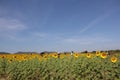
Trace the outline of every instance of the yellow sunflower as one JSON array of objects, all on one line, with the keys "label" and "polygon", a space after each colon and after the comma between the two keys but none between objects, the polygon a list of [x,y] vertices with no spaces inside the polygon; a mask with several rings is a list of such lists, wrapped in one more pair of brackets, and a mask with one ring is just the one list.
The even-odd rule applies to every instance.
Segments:
[{"label": "yellow sunflower", "polygon": [[101,54],[101,58],[107,58],[107,54],[104,52],[102,53]]},{"label": "yellow sunflower", "polygon": [[44,54],[42,58],[45,60],[47,60],[48,59],[48,55],[46,54]]},{"label": "yellow sunflower", "polygon": [[80,57],[79,56],[79,54],[75,53],[72,55],[76,58]]},{"label": "yellow sunflower", "polygon": [[1,55],[1,58],[6,58],[6,56],[5,55]]},{"label": "yellow sunflower", "polygon": [[22,60],[27,60],[27,57],[26,56],[22,56]]},{"label": "yellow sunflower", "polygon": [[91,53],[87,53],[86,56],[87,58],[91,58],[92,54],[91,56]]},{"label": "yellow sunflower", "polygon": [[100,51],[96,51],[96,56],[100,56]]},{"label": "yellow sunflower", "polygon": [[59,55],[62,60],[65,56],[65,54],[61,53]]},{"label": "yellow sunflower", "polygon": [[117,58],[113,56],[112,58],[111,56],[111,62],[115,63],[117,60]]},{"label": "yellow sunflower", "polygon": [[8,62],[10,63],[14,60],[11,59],[9,59]]},{"label": "yellow sunflower", "polygon": [[57,58],[58,58],[58,54],[53,54],[52,57]]}]

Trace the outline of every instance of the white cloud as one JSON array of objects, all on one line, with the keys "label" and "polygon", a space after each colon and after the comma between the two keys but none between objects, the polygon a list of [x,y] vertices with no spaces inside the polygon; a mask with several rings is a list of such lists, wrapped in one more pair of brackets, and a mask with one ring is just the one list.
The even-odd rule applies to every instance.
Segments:
[{"label": "white cloud", "polygon": [[66,43],[77,44],[87,45],[96,44],[103,42],[102,43],[106,42],[110,42],[110,39],[105,38],[101,37],[93,37],[95,38],[91,37],[83,37],[81,38],[69,38],[62,40]]},{"label": "white cloud", "polygon": [[[29,28],[25,25],[26,24],[21,21],[22,20],[21,17],[23,18],[23,14],[22,16],[21,12],[17,11],[12,11],[4,7],[1,7],[0,5],[0,39],[9,39],[17,41],[23,40],[24,39],[20,37],[19,34],[23,31]],[[10,15],[11,14],[13,15]]]},{"label": "white cloud", "polygon": [[18,20],[16,19],[4,18],[0,18],[0,32],[6,32],[4,31],[8,32],[13,31],[18,31],[26,29],[27,27],[22,23]]},{"label": "white cloud", "polygon": [[4,39],[8,38],[6,39],[18,40],[18,41],[22,40],[18,35],[20,32],[25,30],[26,28],[27,30],[27,26],[17,19],[9,18],[4,17],[0,18],[0,38],[6,38]]},{"label": "white cloud", "polygon": [[44,38],[42,37],[47,37],[49,35],[47,33],[37,32],[33,32],[31,33],[32,35],[33,36],[41,38],[41,37]]}]

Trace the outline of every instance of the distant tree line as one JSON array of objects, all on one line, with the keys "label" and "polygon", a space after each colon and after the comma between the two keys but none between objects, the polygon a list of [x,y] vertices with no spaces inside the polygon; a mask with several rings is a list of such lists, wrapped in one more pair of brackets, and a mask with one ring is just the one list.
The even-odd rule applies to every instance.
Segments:
[{"label": "distant tree line", "polygon": [[11,53],[5,52],[0,52],[0,54],[9,54]]},{"label": "distant tree line", "polygon": [[[52,53],[56,53],[61,54],[55,51],[50,51],[52,52],[46,51],[40,53],[36,52],[22,52],[21,50],[21,52],[11,53],[13,54],[43,54],[48,53],[46,54]],[[117,50],[102,50],[99,52],[107,52],[111,54],[116,53],[120,53],[120,49],[115,49]],[[12,54],[8,52],[7,52],[0,52],[0,54]],[[78,53],[86,53],[90,52],[86,50],[84,51]],[[65,54],[70,54],[71,52],[61,52]],[[92,53],[96,53],[96,51],[91,51]],[[75,52],[73,51],[72,51],[73,54]]]}]

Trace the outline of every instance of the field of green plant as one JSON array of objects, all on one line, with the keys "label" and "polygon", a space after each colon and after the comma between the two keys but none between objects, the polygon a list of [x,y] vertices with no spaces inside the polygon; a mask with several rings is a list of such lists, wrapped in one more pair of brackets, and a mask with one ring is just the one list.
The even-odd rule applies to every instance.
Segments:
[{"label": "field of green plant", "polygon": [[[20,55],[13,55],[11,56],[10,54],[6,56],[5,55],[1,55],[0,62],[0,80],[120,80],[120,54],[116,54],[113,56],[102,55],[106,57],[104,57],[93,54],[78,54],[70,56],[69,55],[62,55],[62,57],[59,57],[59,59],[57,54],[55,54],[48,56],[50,54],[42,56],[34,55],[22,55],[21,57],[25,58],[24,59],[20,58]],[[33,56],[35,57],[30,57]]]}]

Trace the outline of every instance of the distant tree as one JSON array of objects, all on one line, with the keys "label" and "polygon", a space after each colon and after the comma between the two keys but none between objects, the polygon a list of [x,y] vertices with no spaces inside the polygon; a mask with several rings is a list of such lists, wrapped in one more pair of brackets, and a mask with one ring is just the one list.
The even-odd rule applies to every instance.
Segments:
[{"label": "distant tree", "polygon": [[92,51],[92,53],[96,53],[96,51]]},{"label": "distant tree", "polygon": [[104,52],[102,49],[100,52]]},{"label": "distant tree", "polygon": [[116,52],[120,52],[120,50],[118,49],[116,50],[114,51]]},{"label": "distant tree", "polygon": [[64,52],[64,54],[71,54],[71,52]]},{"label": "distant tree", "polygon": [[17,53],[13,53],[16,54],[39,54],[36,52],[15,52]]},{"label": "distant tree", "polygon": [[0,52],[0,54],[9,54],[11,53],[5,52]]},{"label": "distant tree", "polygon": [[88,53],[88,51],[86,50],[82,52],[80,53]]}]

